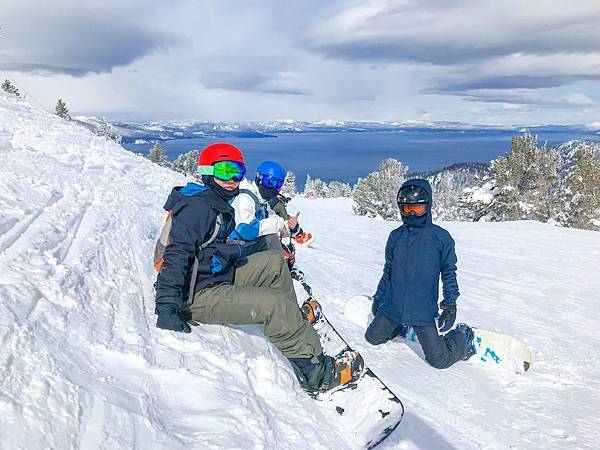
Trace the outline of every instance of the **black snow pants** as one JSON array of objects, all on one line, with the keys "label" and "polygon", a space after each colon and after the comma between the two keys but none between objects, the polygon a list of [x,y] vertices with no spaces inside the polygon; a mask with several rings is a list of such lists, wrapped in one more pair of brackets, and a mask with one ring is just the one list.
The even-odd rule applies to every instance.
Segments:
[{"label": "black snow pants", "polygon": [[[464,334],[456,329],[452,330],[443,336],[438,335],[435,324],[428,326],[413,326],[427,362],[433,367],[439,369],[444,369],[449,367],[464,357],[466,353],[466,339]],[[402,331],[402,326],[393,321],[379,311],[367,329],[365,335],[366,340],[373,345],[377,345],[382,344],[396,337]]]}]

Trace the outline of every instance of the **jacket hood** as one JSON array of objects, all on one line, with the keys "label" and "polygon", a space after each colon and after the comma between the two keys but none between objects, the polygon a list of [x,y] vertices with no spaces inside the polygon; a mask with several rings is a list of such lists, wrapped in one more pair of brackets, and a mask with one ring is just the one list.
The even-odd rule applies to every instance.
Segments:
[{"label": "jacket hood", "polygon": [[191,182],[184,186],[178,186],[174,187],[169,195],[163,208],[167,211],[171,210],[177,203],[187,197],[191,197],[208,189],[206,186],[203,186],[196,183]]},{"label": "jacket hood", "polygon": [[432,195],[432,189],[430,183],[424,179],[417,178],[405,181],[400,188],[401,189],[407,186],[418,186],[426,191],[429,199],[427,206],[427,212],[425,216],[414,219],[404,218],[406,217],[402,216],[402,220],[404,224],[411,226],[421,226],[433,223],[432,222],[432,217],[431,212],[433,200]]}]

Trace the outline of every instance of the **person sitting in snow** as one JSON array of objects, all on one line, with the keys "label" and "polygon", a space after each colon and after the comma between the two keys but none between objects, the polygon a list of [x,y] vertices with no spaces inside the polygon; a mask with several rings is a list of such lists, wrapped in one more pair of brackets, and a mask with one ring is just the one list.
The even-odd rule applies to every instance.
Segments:
[{"label": "person sitting in snow", "polygon": [[[454,324],[457,312],[456,301],[459,295],[456,273],[456,258],[454,241],[446,230],[432,223],[431,211],[432,205],[432,188],[425,179],[412,179],[403,183],[397,195],[397,202],[400,209],[403,225],[390,233],[385,249],[385,262],[383,272],[373,299],[372,310],[374,317],[365,334],[366,341],[374,345],[379,345],[406,331],[407,326],[412,326],[424,353],[426,361],[434,368],[443,369],[449,367],[459,360],[466,360],[475,353],[472,329],[465,324],[458,324],[456,328],[448,332]],[[439,277],[443,284],[442,314],[438,317]]]},{"label": "person sitting in snow", "polygon": [[280,238],[290,236],[290,233],[297,233],[298,227],[297,215],[290,217],[287,213],[284,204],[279,198],[279,192],[283,185],[285,178],[285,171],[281,165],[271,161],[265,161],[258,166],[254,182],[244,178],[240,183],[239,194],[234,200],[232,204],[235,210],[236,228],[234,234],[237,238],[247,241],[259,240],[263,249],[275,250],[281,248]]},{"label": "person sitting in snow", "polygon": [[292,216],[288,214],[286,207],[286,199],[279,193],[284,183],[286,171],[280,164],[272,161],[264,161],[259,165],[253,182],[244,178],[240,184],[240,192],[231,205],[235,208],[236,229],[232,236],[245,241],[259,241],[260,249],[282,249],[287,260],[293,277],[299,279],[303,277],[301,272],[293,267],[295,260],[295,248],[291,241],[287,244],[282,243],[281,239],[287,237],[295,238],[305,234],[299,225],[298,220],[299,212]]},{"label": "person sitting in snow", "polygon": [[[235,229],[234,210],[230,204],[239,192],[239,186],[246,170],[243,155],[237,147],[226,143],[216,143],[205,147],[199,155],[198,168],[205,186],[190,182],[184,187],[174,187],[163,208],[172,214],[171,228],[156,283],[156,300],[157,328],[189,333],[191,329],[187,321],[208,324],[264,324],[265,335],[290,361],[303,387],[310,391],[327,390],[355,380],[362,370],[362,358],[355,352],[340,355],[337,359],[323,354],[318,334],[302,316],[298,307],[289,271],[280,251],[255,252],[254,246],[228,237]],[[191,300],[186,297],[192,283]]]}]

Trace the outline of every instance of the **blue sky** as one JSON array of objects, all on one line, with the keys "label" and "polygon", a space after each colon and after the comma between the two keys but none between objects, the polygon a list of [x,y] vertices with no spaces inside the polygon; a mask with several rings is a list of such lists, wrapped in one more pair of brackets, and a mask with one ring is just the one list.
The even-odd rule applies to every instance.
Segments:
[{"label": "blue sky", "polygon": [[510,0],[438,0],[308,1],[289,2],[271,1],[125,0],[39,1],[23,0],[3,5],[0,21],[0,76],[8,76],[45,108],[52,108],[60,96],[74,113],[103,115],[112,120],[199,120],[254,121],[283,119],[310,120],[460,121],[478,124],[590,124],[600,127],[600,2],[594,0],[540,0],[533,2]]}]

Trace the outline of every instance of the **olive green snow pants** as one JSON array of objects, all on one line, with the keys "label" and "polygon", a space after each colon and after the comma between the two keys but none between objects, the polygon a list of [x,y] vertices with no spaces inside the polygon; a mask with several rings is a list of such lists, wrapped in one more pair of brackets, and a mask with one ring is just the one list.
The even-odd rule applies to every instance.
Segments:
[{"label": "olive green snow pants", "polygon": [[280,250],[256,253],[241,261],[235,270],[234,284],[222,284],[206,288],[196,293],[190,309],[193,321],[209,324],[264,324],[265,336],[288,358],[313,358],[313,362],[317,362],[316,357],[322,353],[319,337],[311,325],[303,319],[298,306],[289,269]]}]

